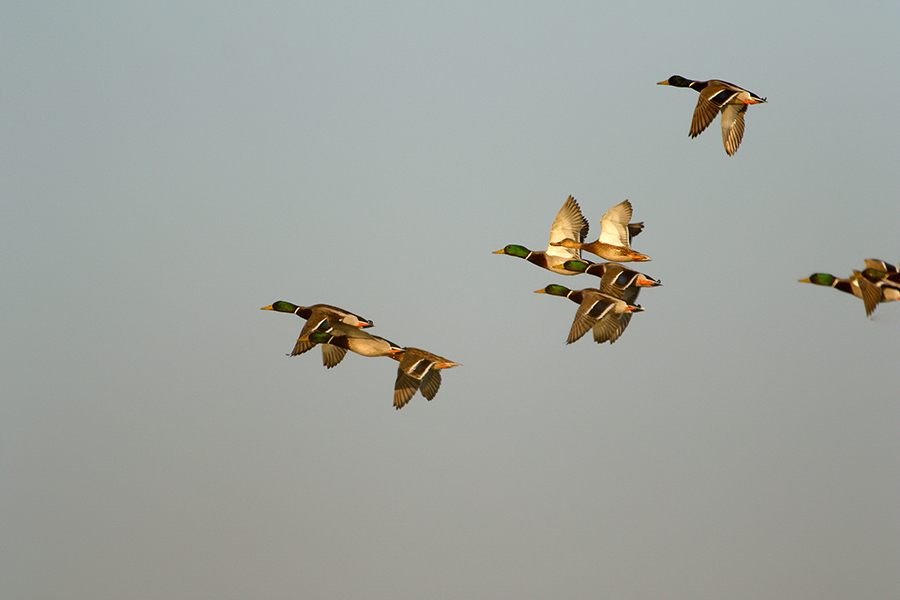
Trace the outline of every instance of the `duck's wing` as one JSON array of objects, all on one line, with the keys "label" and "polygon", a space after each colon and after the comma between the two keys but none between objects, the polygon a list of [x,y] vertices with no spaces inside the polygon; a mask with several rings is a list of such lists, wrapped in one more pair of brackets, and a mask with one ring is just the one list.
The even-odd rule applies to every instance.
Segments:
[{"label": "duck's wing", "polygon": [[347,353],[347,349],[337,346],[329,344],[320,344],[321,347],[323,363],[326,368],[332,368],[341,362]]},{"label": "duck's wing", "polygon": [[631,320],[633,313],[629,312],[618,315],[618,327],[614,335],[610,337],[610,344],[614,343],[624,332]]},{"label": "duck's wing", "polygon": [[859,271],[854,271],[854,275],[852,279],[859,287],[864,304],[867,316],[871,316],[878,304],[882,299],[882,291],[881,287],[868,281]]},{"label": "duck's wing", "polygon": [[744,132],[744,117],[747,111],[748,105],[743,103],[734,103],[726,105],[722,112],[721,124],[723,141],[726,153],[731,157],[736,152],[741,142]]},{"label": "duck's wing", "polygon": [[340,322],[341,318],[330,311],[318,308],[314,308],[311,313],[308,319],[301,330],[299,337],[302,338],[317,330],[327,331],[336,324]]},{"label": "duck's wing", "polygon": [[596,322],[596,318],[591,317],[583,313],[580,317],[577,314],[570,329],[566,342],[566,344],[571,344],[583,337],[586,332],[591,329]]},{"label": "duck's wing", "polygon": [[308,351],[313,348],[316,344],[310,341],[303,338],[303,334],[301,334],[296,343],[290,355],[291,356],[296,356],[304,353]]},{"label": "duck's wing", "polygon": [[701,94],[694,112],[690,129],[690,137],[694,138],[701,134],[713,121],[720,111],[721,107],[715,104],[701,92]]},{"label": "duck's wing", "polygon": [[618,299],[624,299],[624,293],[633,283],[636,273],[619,263],[610,262],[606,264],[606,268],[601,278],[599,289],[602,293]]},{"label": "duck's wing", "polygon": [[614,305],[612,301],[603,297],[600,293],[584,293],[585,298],[578,308],[567,340],[567,344],[571,344],[579,339],[589,330],[596,325],[599,319],[603,319],[612,310]]},{"label": "duck's wing", "polygon": [[629,223],[627,227],[629,234],[629,243],[631,239],[641,233],[644,227],[644,222],[638,222],[636,223]]},{"label": "duck's wing", "polygon": [[714,80],[700,91],[700,96],[692,120],[690,134],[692,138],[697,136],[707,128],[726,104],[742,91],[731,84]]},{"label": "duck's wing", "polygon": [[290,355],[294,356],[302,354],[313,348],[316,344],[305,338],[313,332],[320,329],[324,331],[329,328],[329,321],[328,316],[325,311],[314,309],[301,330],[296,343]]},{"label": "duck's wing", "polygon": [[400,409],[408,403],[418,390],[420,385],[420,380],[412,377],[405,373],[400,366],[395,384],[393,403],[396,409]]},{"label": "duck's wing", "polygon": [[[406,405],[419,389],[424,379],[432,370],[434,363],[430,353],[414,348],[407,348],[398,368],[398,375],[395,383],[394,402],[395,408],[399,409]],[[437,388],[432,391],[437,394]],[[437,387],[440,383],[438,378]]]},{"label": "duck's wing", "polygon": [[324,316],[335,322],[339,321],[355,327],[370,327],[374,325],[372,321],[361,316],[336,306],[325,304],[316,304],[308,307],[312,312],[310,319],[316,316],[320,318]]},{"label": "duck's wing", "polygon": [[879,259],[865,259],[864,262],[866,268],[871,268],[883,271],[888,274],[893,273],[897,273],[898,271],[897,267]]},{"label": "duck's wing", "polygon": [[422,379],[420,389],[423,396],[430,402],[436,395],[441,385],[441,373],[439,369],[435,369],[431,368]]},{"label": "duck's wing", "polygon": [[597,321],[593,328],[593,333],[594,341],[599,344],[607,341],[614,342],[621,334],[624,329],[621,325],[619,316],[611,311],[602,318]]},{"label": "duck's wing", "polygon": [[601,232],[598,240],[602,243],[629,248],[630,244],[629,222],[631,221],[633,209],[630,201],[626,200],[613,207],[605,213],[601,220]]},{"label": "duck's wing", "polygon": [[342,323],[341,316],[326,310],[315,308],[301,330],[291,356],[295,356],[306,352],[312,348],[315,344],[305,339],[307,336],[315,331],[332,331],[336,334],[353,335],[353,332],[359,331],[356,327]]},{"label": "duck's wing", "polygon": [[[558,213],[551,228],[550,243],[558,243],[567,238],[583,243],[589,231],[589,223],[584,217],[578,204],[574,197],[569,196]],[[548,245],[546,254],[559,258],[563,261],[574,259],[581,259],[581,250],[576,248],[570,248]]]}]

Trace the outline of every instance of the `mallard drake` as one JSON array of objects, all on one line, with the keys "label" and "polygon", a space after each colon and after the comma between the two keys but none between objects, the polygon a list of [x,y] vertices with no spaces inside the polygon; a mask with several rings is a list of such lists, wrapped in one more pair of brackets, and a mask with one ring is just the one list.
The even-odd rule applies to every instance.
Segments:
[{"label": "mallard drake", "polygon": [[[327,368],[331,368],[340,363],[348,350],[367,357],[389,356],[393,354],[403,352],[402,348],[386,339],[379,336],[375,336],[359,329],[339,322],[325,330],[317,330],[300,339],[315,344],[323,344],[323,359]],[[331,361],[326,361],[326,353]],[[327,348],[324,345],[330,346],[335,349]]]},{"label": "mallard drake", "polygon": [[632,216],[632,206],[629,200],[625,200],[605,213],[601,220],[601,232],[599,237],[596,241],[589,243],[577,242],[569,237],[559,242],[551,241],[550,245],[571,248],[575,248],[589,252],[607,260],[626,262],[636,261],[640,262],[652,260],[647,256],[639,253],[630,248],[631,239],[642,231],[644,222],[630,223]]},{"label": "mallard drake", "polygon": [[391,357],[400,362],[394,392],[394,406],[398,410],[407,404],[419,389],[424,397],[430,401],[436,396],[441,384],[441,370],[458,366],[459,364],[421,349],[408,347],[401,352],[392,354]]},{"label": "mallard drake", "polygon": [[562,264],[561,268],[567,271],[577,273],[585,273],[602,278],[609,272],[614,272],[615,276],[614,280],[617,285],[622,284],[624,288],[630,286],[645,287],[653,287],[662,285],[660,281],[642,273],[627,268],[617,263],[592,263],[581,260],[569,260]]},{"label": "mallard drake", "polygon": [[832,287],[846,293],[851,294],[863,300],[867,317],[872,315],[878,303],[882,302],[883,295],[881,287],[871,282],[858,271],[854,271],[854,275],[849,278],[839,278],[827,273],[813,273],[808,277],[798,281],[816,285]]},{"label": "mallard drake", "polygon": [[[268,306],[262,307],[261,310],[270,310],[278,312],[292,313],[307,320],[290,355],[295,356],[303,353],[314,347],[314,343],[304,339],[307,335],[320,327],[325,322],[334,324],[343,323],[355,328],[365,328],[374,326],[372,321],[340,308],[326,304],[317,304],[309,306],[298,306],[288,302],[279,300]],[[339,358],[325,355],[334,353],[330,348],[322,346],[323,362],[326,366],[333,362],[332,366],[339,363],[346,351]]]},{"label": "mallard drake", "polygon": [[808,277],[797,281],[801,282],[810,283],[816,285],[832,287],[841,291],[847,293],[861,297],[861,295],[854,292],[850,280],[839,278],[833,275],[825,273],[813,273]]},{"label": "mallard drake", "polygon": [[[642,287],[653,287],[662,285],[659,281],[648,276],[628,268],[618,263],[598,263],[590,264],[583,261],[567,261],[567,269],[575,271],[588,273],[601,278],[599,289],[601,293],[623,300],[629,305],[636,305],[638,296]],[[618,327],[611,335],[611,339],[617,339],[627,327],[630,322],[632,314],[630,311],[617,315]]]},{"label": "mallard drake", "polygon": [[532,251],[523,246],[514,244],[507,245],[502,249],[492,253],[497,254],[506,254],[524,259],[540,267],[565,275],[575,275],[575,272],[569,272],[559,267],[566,261],[572,259],[581,259],[581,251],[576,248],[561,247],[554,244],[568,238],[578,242],[583,242],[590,228],[588,222],[584,217],[578,204],[574,197],[569,196],[558,213],[551,228],[550,243],[545,251]]},{"label": "mallard drake", "polygon": [[566,343],[570,344],[581,338],[589,329],[593,329],[594,340],[598,343],[615,342],[627,326],[627,322],[622,327],[619,317],[628,314],[645,310],[639,305],[632,305],[619,298],[603,293],[599,289],[589,288],[578,290],[571,290],[561,285],[551,284],[544,288],[535,291],[535,293],[544,293],[568,298],[579,305],[571,328]]},{"label": "mallard drake", "polygon": [[690,137],[695,138],[709,126],[719,112],[722,113],[721,125],[725,151],[730,156],[734,155],[740,145],[744,131],[744,116],[750,104],[765,103],[766,99],[731,83],[719,80],[700,81],[688,79],[678,75],[674,75],[667,80],[658,82],[658,85],[667,85],[690,88],[699,92],[700,96],[693,115],[690,131]]}]

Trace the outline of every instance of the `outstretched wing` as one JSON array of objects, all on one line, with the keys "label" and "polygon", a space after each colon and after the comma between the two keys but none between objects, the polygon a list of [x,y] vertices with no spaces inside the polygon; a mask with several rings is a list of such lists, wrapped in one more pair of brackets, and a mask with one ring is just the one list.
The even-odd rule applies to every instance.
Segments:
[{"label": "outstretched wing", "polygon": [[436,396],[441,384],[441,374],[439,369],[435,369],[431,368],[423,378],[421,384],[421,393],[429,402]]},{"label": "outstretched wing", "polygon": [[[551,228],[550,243],[558,243],[567,238],[583,243],[589,231],[589,223],[584,217],[578,204],[574,197],[569,196],[558,213]],[[581,249],[548,245],[546,254],[561,258],[562,260],[581,259]]]},{"label": "outstretched wing", "polygon": [[601,220],[601,232],[599,238],[600,242],[616,246],[621,246],[626,248],[630,247],[630,242],[629,223],[632,217],[632,206],[630,201],[626,200],[611,208],[605,213]]},{"label": "outstretched wing", "polygon": [[721,123],[723,140],[726,153],[731,157],[736,152],[741,142],[744,132],[744,116],[747,111],[748,104],[739,103],[737,104],[729,104],[723,109]]},{"label": "outstretched wing", "polygon": [[612,310],[614,305],[610,300],[600,297],[599,294],[585,294],[585,298],[576,312],[575,318],[567,340],[567,344],[571,344],[579,339],[589,330],[596,325],[598,319],[602,319]]},{"label": "outstretched wing", "polygon": [[692,138],[697,136],[701,133],[708,127],[725,105],[726,105],[741,91],[722,86],[724,82],[710,81],[708,86],[701,90],[699,99],[693,117],[691,125],[690,134]]},{"label": "outstretched wing", "polygon": [[329,344],[321,344],[323,363],[326,368],[332,368],[341,362],[348,352],[345,348]]}]

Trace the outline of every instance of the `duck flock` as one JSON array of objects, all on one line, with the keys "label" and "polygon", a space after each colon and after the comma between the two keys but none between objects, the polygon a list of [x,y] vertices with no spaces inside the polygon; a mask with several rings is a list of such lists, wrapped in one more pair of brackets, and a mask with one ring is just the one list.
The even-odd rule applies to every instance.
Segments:
[{"label": "duck flock", "polygon": [[[660,282],[642,273],[626,268],[620,262],[644,262],[651,258],[631,250],[630,243],[632,238],[643,230],[643,223],[630,223],[633,205],[626,200],[612,208],[601,218],[601,232],[596,242],[584,243],[590,228],[576,200],[569,195],[552,224],[549,245],[545,251],[532,251],[521,245],[512,244],[494,252],[522,258],[535,265],[559,274],[572,276],[584,273],[600,277],[599,288],[572,290],[560,285],[552,284],[535,292],[565,297],[579,305],[567,341],[571,343],[578,340],[591,328],[596,343],[615,342],[629,324],[632,314],[644,309],[635,303],[641,288],[659,286]],[[606,259],[619,262],[593,263],[582,259],[581,250],[586,251]]]},{"label": "duck flock", "polygon": [[364,356],[372,357],[387,356],[400,362],[394,392],[394,407],[399,409],[406,405],[419,389],[429,402],[436,396],[441,384],[441,370],[460,365],[427,351],[411,347],[400,347],[384,338],[372,335],[361,330],[375,325],[372,321],[335,306],[320,304],[309,306],[299,306],[283,301],[278,301],[261,309],[295,314],[307,320],[290,356],[295,356],[308,351],[316,345],[321,345],[324,366],[331,368],[340,363],[348,350]]},{"label": "duck flock", "polygon": [[[644,311],[636,301],[642,287],[660,287],[661,281],[626,267],[620,263],[650,261],[650,257],[632,250],[630,241],[643,230],[643,222],[631,223],[633,206],[626,200],[611,208],[601,219],[601,231],[597,240],[585,244],[590,227],[574,197],[569,196],[558,213],[551,228],[549,244],[545,251],[533,251],[521,245],[511,244],[494,252],[520,258],[555,273],[570,276],[586,274],[601,278],[598,286],[575,290],[552,283],[534,292],[567,298],[578,305],[566,343],[572,344],[592,329],[594,342],[612,344],[622,335],[634,313]],[[317,345],[321,346],[323,364],[330,369],[342,361],[348,350],[367,357],[389,357],[399,362],[393,400],[396,410],[405,406],[419,390],[429,402],[435,397],[441,385],[441,371],[460,364],[418,348],[400,346],[362,330],[374,325],[372,321],[343,309],[325,304],[298,306],[282,300],[261,309],[294,314],[307,320],[290,356],[303,354]],[[695,89],[699,94],[689,133],[691,138],[698,137],[720,114],[724,150],[730,157],[735,154],[743,138],[745,115],[750,104],[766,103],[766,99],[736,85],[720,80],[697,81],[675,75],[657,84]],[[900,275],[896,266],[877,259],[865,259],[865,268],[844,279],[823,273],[815,273],[800,281],[834,288],[863,299],[867,316],[871,316],[878,303],[900,300]],[[596,263],[584,260],[582,250],[611,262]]]}]

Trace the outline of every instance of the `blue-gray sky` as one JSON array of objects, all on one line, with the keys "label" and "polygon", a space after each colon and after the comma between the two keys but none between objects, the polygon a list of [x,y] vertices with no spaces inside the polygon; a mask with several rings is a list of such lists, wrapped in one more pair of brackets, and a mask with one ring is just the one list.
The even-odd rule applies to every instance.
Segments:
[{"label": "blue-gray sky", "polygon": [[[845,276],[869,257],[900,261],[899,125],[889,103],[900,94],[900,8],[890,3],[795,4],[710,2],[663,6],[660,2],[250,3],[7,3],[0,11],[2,146],[0,260],[3,276],[0,429],[0,595],[5,598],[672,598],[889,598],[900,594],[900,407],[897,376],[900,305],[885,304],[868,320],[858,299],[796,281],[818,270]],[[555,214],[571,193],[595,227],[605,210],[628,197],[646,228],[633,245],[654,259],[640,267],[665,285],[641,293],[644,308],[616,345],[564,344],[576,305],[531,292],[551,282],[586,288],[597,280],[559,276],[491,252],[513,241],[541,250]],[[399,413],[390,405],[397,363],[352,355],[329,371],[316,353],[288,359],[302,320],[258,309],[277,300],[334,303],[376,321],[373,333],[456,360],[434,402],[418,396]],[[731,159],[723,151],[718,121],[696,140],[687,137],[696,92],[654,85],[673,74],[731,80],[770,100],[749,110],[743,144]]]}]

